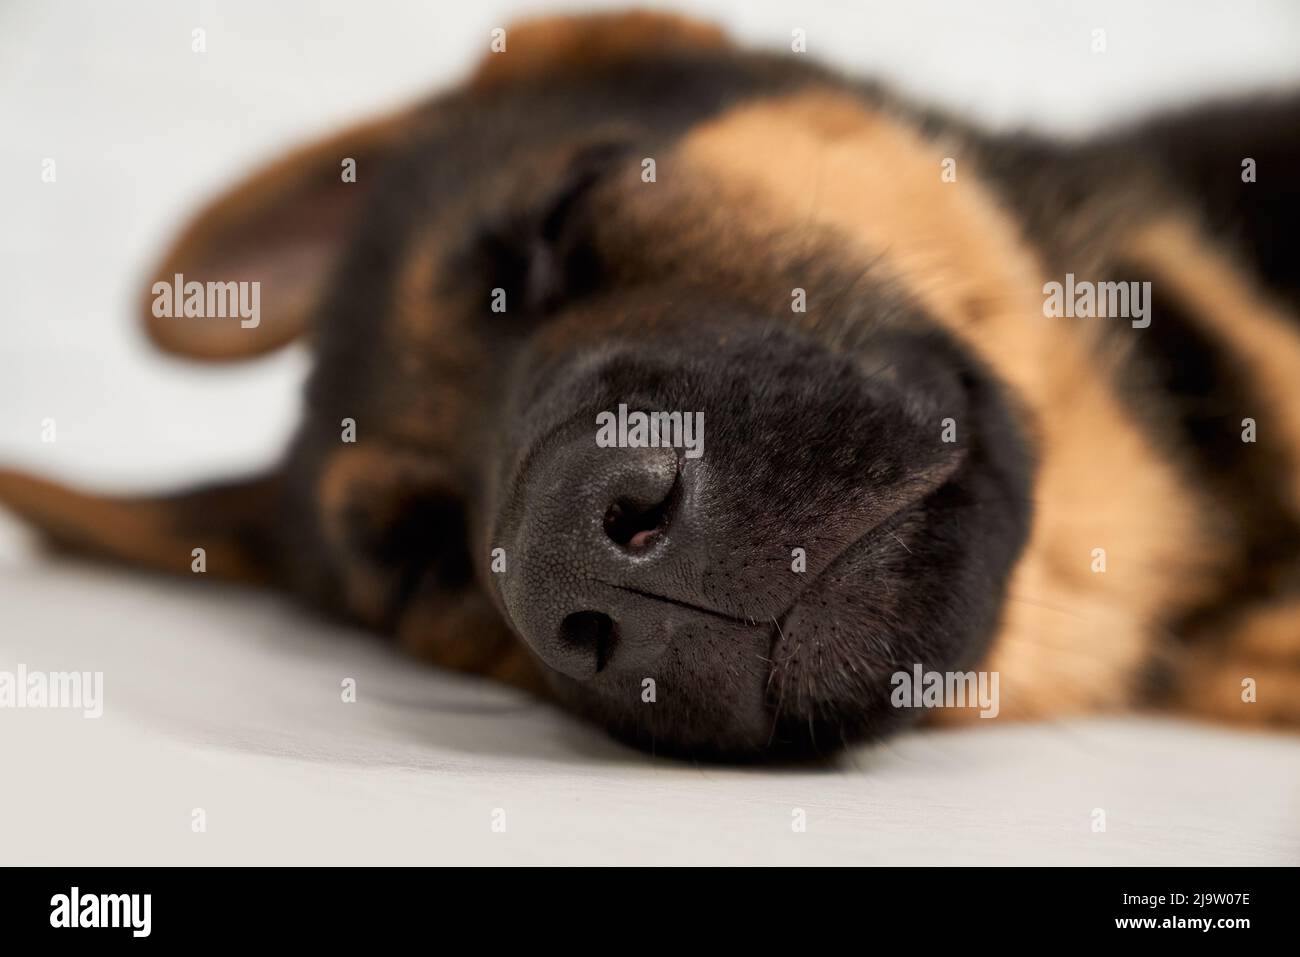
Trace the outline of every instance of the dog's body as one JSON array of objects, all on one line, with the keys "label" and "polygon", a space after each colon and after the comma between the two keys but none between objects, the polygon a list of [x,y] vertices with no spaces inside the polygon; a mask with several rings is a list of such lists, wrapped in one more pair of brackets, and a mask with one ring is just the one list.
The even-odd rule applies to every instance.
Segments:
[{"label": "dog's body", "polygon": [[[511,30],[467,86],[410,113],[349,132],[278,163],[203,213],[157,272],[157,279],[261,281],[262,323],[149,316],[154,340],[179,354],[220,360],[261,353],[309,329],[316,360],[306,422],[277,475],[161,500],[93,500],[23,476],[0,476],[0,497],[66,546],[188,573],[194,547],[206,548],[209,573],[283,585],[317,605],[365,622],[442,664],[536,684],[625,737],[666,750],[735,756],[824,747],[889,730],[916,712],[891,706],[889,676],[902,668],[996,670],[1005,716],[1045,716],[1158,704],[1244,722],[1300,723],[1300,275],[1286,231],[1300,207],[1291,171],[1300,159],[1300,100],[1190,113],[1080,145],[985,134],[792,58],[738,52],[709,28],[665,16],[630,15],[540,22]],[[662,450],[595,449],[593,415],[619,405],[700,413],[709,437],[699,463]],[[1044,315],[1051,282],[1082,285],[1150,282],[1145,317]],[[339,175],[355,159],[356,183]]]}]

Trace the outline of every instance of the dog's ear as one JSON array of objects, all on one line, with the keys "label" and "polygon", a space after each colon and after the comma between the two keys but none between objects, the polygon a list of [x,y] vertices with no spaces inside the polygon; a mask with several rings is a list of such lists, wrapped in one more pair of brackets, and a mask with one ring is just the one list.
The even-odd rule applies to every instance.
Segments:
[{"label": "dog's ear", "polygon": [[278,478],[267,476],[160,497],[116,497],[87,494],[41,479],[0,469],[0,503],[37,530],[53,548],[181,575],[202,572],[217,578],[265,584],[278,580],[278,550],[270,523],[278,513]]},{"label": "dog's ear", "polygon": [[518,83],[536,83],[545,79],[576,75],[649,56],[686,52],[715,51],[731,46],[725,34],[718,26],[672,13],[643,10],[532,18],[511,24],[499,39],[505,45],[496,47],[481,62],[471,81],[471,88],[481,91]]},{"label": "dog's ear", "polygon": [[[384,160],[412,132],[418,113],[409,111],[355,127],[293,152],[243,180],[197,212],[145,283],[144,320],[149,337],[162,349],[195,359],[224,360],[252,357],[286,344],[301,334],[360,207],[362,199]],[[258,313],[255,321],[226,308],[229,317],[185,315],[184,303],[202,289],[205,303],[208,284],[223,284],[223,302],[238,302],[238,283],[257,283]]]}]

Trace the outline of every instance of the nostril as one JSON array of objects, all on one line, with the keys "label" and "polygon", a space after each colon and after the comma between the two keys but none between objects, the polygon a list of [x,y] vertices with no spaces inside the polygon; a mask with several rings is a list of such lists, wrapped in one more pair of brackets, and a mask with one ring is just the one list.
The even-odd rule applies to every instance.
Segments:
[{"label": "nostril", "polygon": [[617,501],[610,505],[604,517],[604,528],[606,536],[619,545],[635,550],[646,549],[659,538],[668,525],[672,495],[671,493],[661,501],[649,506],[642,506],[625,499]]},{"label": "nostril", "polygon": [[562,641],[573,648],[589,652],[595,656],[595,669],[598,673],[604,668],[612,654],[617,637],[617,630],[613,621],[609,615],[594,611],[584,611],[567,615],[563,620],[560,627]]}]

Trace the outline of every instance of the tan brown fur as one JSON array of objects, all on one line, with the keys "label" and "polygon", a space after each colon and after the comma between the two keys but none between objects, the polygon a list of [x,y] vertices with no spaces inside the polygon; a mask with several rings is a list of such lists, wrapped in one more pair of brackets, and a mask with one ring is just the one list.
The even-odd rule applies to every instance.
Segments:
[{"label": "tan brown fur", "polygon": [[472,87],[481,91],[535,79],[577,74],[643,55],[673,48],[703,50],[723,48],[729,45],[724,33],[715,26],[672,14],[644,11],[632,11],[615,14],[595,14],[579,17],[546,17],[519,22],[506,29],[506,51],[484,57],[470,82]]},{"label": "tan brown fur", "polygon": [[[1241,357],[1250,371],[1261,406],[1238,409],[1239,419],[1254,418],[1258,430],[1267,430],[1287,461],[1292,507],[1300,510],[1300,404],[1294,397],[1300,382],[1300,338],[1296,323],[1187,217],[1169,216],[1160,218],[1136,235],[1125,253],[1148,272],[1179,303],[1185,314],[1225,349]],[[1300,720],[1300,601],[1281,599],[1244,610],[1237,620],[1201,626],[1191,651],[1170,661],[1175,706],[1197,714],[1240,723],[1294,723]],[[1257,701],[1243,700],[1243,681],[1248,678],[1257,683]]]},{"label": "tan brown fur", "polygon": [[193,575],[194,548],[205,549],[206,574],[223,579],[261,584],[270,581],[269,571],[245,546],[239,537],[241,523],[254,521],[271,502],[274,480],[251,483],[236,490],[213,489],[170,498],[114,497],[77,491],[44,479],[0,470],[0,502],[43,535],[54,546],[172,574]]},{"label": "tan brown fur", "polygon": [[[1202,642],[1190,650],[1174,669],[1174,690],[1170,702],[1178,709],[1207,718],[1242,724],[1296,725],[1300,720],[1300,599],[1263,605],[1242,614],[1239,619],[1210,634],[1201,635]],[[1248,695],[1246,683],[1254,685]]]},{"label": "tan brown fur", "polygon": [[[1211,545],[1197,520],[1197,500],[1124,411],[1092,349],[1087,326],[1043,317],[1040,268],[992,197],[971,177],[945,184],[940,177],[942,154],[900,123],[847,97],[819,93],[746,106],[691,134],[681,148],[683,161],[702,166],[735,190],[729,200],[744,205],[748,217],[786,218],[792,230],[802,225],[812,195],[819,200],[810,215],[856,245],[862,257],[881,256],[883,267],[1014,387],[1037,438],[1040,467],[1032,538],[1013,576],[1005,619],[987,667],[1001,671],[1005,715],[1035,716],[1120,707],[1133,700],[1135,672],[1153,644],[1152,628],[1170,607],[1193,601],[1209,581]],[[1091,572],[1093,548],[1107,550],[1107,573]]]},{"label": "tan brown fur", "polygon": [[1170,217],[1154,222],[1135,237],[1126,254],[1150,271],[1160,285],[1180,300],[1188,315],[1228,349],[1242,357],[1256,379],[1254,383],[1266,405],[1259,409],[1241,409],[1241,418],[1254,418],[1259,428],[1275,432],[1278,445],[1287,451],[1290,464],[1292,506],[1300,511],[1300,402],[1295,398],[1300,384],[1300,337],[1294,317],[1284,314],[1282,307],[1259,289],[1257,285],[1185,217]]}]

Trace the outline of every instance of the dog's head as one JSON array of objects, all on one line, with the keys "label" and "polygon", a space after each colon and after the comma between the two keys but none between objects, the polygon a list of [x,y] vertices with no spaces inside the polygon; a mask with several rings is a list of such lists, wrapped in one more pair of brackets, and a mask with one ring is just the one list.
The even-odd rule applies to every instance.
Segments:
[{"label": "dog's head", "polygon": [[[554,695],[619,735],[664,752],[732,756],[827,748],[892,729],[912,712],[890,706],[891,675],[902,669],[970,667],[984,651],[999,612],[1005,578],[1026,534],[1029,462],[1003,388],[870,247],[819,220],[817,178],[799,184],[802,203],[763,188],[763,175],[786,176],[779,151],[767,157],[745,110],[773,99],[792,103],[834,140],[844,93],[815,71],[729,50],[713,31],[667,18],[565,20],[511,31],[467,86],[397,118],[352,130],[263,172],[202,213],[151,280],[261,282],[259,321],[160,315],[151,291],[148,325],[157,342],[184,355],[222,359],[257,354],[306,332],[315,356],[305,420],[281,473],[253,498],[234,491],[85,517],[86,526],[116,515],[116,532],[75,531],[101,549],[139,558],[130,539],[147,540],[155,564],[188,563],[196,527],[229,538],[229,567],[253,568],[456,664],[488,670],[501,645],[523,642]],[[26,510],[66,539],[75,537],[56,505],[27,488]],[[734,158],[760,172],[741,178]]]}]

